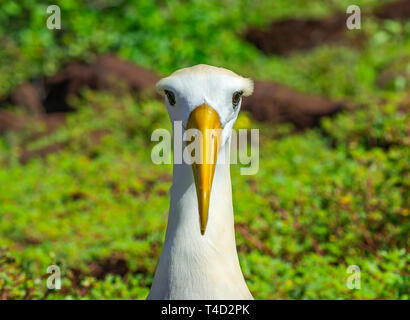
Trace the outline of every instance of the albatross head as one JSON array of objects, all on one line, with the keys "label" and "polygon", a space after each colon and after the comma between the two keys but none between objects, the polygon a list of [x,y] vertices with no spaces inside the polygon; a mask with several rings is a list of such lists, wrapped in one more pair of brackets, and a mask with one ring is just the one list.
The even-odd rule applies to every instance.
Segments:
[{"label": "albatross head", "polygon": [[196,187],[198,202],[200,229],[202,236],[205,232],[208,219],[209,204],[213,179],[217,158],[220,147],[225,145],[229,139],[240,109],[241,97],[250,95],[253,91],[253,81],[242,77],[229,70],[206,65],[197,65],[192,67],[178,70],[169,76],[160,80],[156,86],[158,92],[165,95],[166,105],[171,122],[181,121],[184,129],[195,129],[201,133],[200,155],[192,165],[194,179]]}]

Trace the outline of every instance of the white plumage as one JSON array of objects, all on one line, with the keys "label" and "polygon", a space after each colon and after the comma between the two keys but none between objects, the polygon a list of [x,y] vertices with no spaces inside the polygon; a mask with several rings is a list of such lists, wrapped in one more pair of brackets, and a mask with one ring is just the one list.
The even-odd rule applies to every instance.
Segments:
[{"label": "white plumage", "polygon": [[[205,106],[210,113],[216,111],[214,118],[219,119],[222,130],[221,143],[210,188],[209,213],[204,209],[200,210],[200,192],[205,193],[194,178],[192,166],[185,163],[173,165],[173,182],[170,192],[170,207],[164,247],[156,271],[152,287],[147,299],[253,299],[240,268],[236,247],[229,158],[230,140],[232,129],[238,115],[240,104],[236,107],[232,103],[234,92],[240,92],[244,95],[250,95],[253,90],[253,82],[226,69],[203,65],[198,65],[193,67],[179,70],[158,82],[157,90],[162,93],[166,90],[175,96],[174,106],[166,99],[167,108],[171,122],[182,121],[183,127],[189,126],[198,106]],[[210,171],[199,167],[199,173]],[[200,224],[199,217],[203,218],[205,222]]]}]

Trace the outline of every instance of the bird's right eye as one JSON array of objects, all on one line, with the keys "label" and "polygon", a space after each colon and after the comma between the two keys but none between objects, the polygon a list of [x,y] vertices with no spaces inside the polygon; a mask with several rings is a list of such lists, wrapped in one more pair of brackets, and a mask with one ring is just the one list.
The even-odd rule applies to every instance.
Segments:
[{"label": "bird's right eye", "polygon": [[241,97],[243,93],[243,91],[238,91],[234,93],[232,97],[232,103],[235,110],[236,108],[239,104]]},{"label": "bird's right eye", "polygon": [[174,106],[176,102],[174,93],[170,91],[166,90],[164,90],[165,93],[167,97],[168,101],[171,106]]}]

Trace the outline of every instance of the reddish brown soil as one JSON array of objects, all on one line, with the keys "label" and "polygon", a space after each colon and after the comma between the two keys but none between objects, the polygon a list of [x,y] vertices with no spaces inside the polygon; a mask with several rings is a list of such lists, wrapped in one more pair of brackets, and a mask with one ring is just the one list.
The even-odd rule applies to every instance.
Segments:
[{"label": "reddish brown soil", "polygon": [[145,94],[150,95],[154,94],[154,87],[159,78],[154,72],[119,59],[111,55],[102,55],[91,65],[75,62],[69,64],[55,75],[45,80],[45,84],[46,98],[44,102],[44,107],[47,112],[61,112],[74,110],[68,105],[67,98],[71,95],[79,95],[85,87],[97,90],[108,90],[113,91],[119,94],[124,91],[130,91],[136,94]]},{"label": "reddish brown soil", "polygon": [[335,15],[322,20],[306,20],[292,19],[279,21],[271,23],[267,29],[263,30],[252,27],[248,29],[244,36],[246,40],[250,42],[266,54],[276,53],[274,54],[284,55],[296,50],[304,50],[309,49],[326,42],[333,42],[341,40],[346,29],[346,15]]},{"label": "reddish brown soil", "polygon": [[[33,113],[40,113],[45,111],[49,113],[70,111],[74,108],[68,104],[68,96],[73,95],[80,95],[82,89],[86,87],[96,90],[109,90],[119,94],[125,90],[140,94],[148,94],[153,95],[155,83],[159,80],[159,76],[152,72],[110,55],[106,55],[99,58],[91,65],[76,62],[69,64],[55,75],[44,80],[46,97],[43,107],[41,107],[40,95],[35,86],[28,83],[19,86],[12,95],[13,99],[27,110],[33,110]],[[328,99],[300,93],[277,83],[264,81],[256,81],[254,94],[243,101],[244,109],[250,111],[256,119],[261,121],[290,122],[294,123],[297,127],[302,128],[315,125],[320,117],[330,115],[342,109],[343,105]],[[21,128],[25,122],[20,118],[4,110],[0,114],[0,125],[4,130]],[[50,133],[55,127],[55,121],[50,116],[42,115],[40,120],[45,122]]]},{"label": "reddish brown soil", "polygon": [[398,109],[404,113],[406,113],[410,112],[410,94],[407,94],[399,104],[398,108],[400,108]]},{"label": "reddish brown soil", "polygon": [[[17,115],[4,109],[0,109],[0,133],[10,130],[19,130],[36,122],[42,122],[46,129],[39,132],[32,133],[31,139],[37,139],[52,132],[65,122],[65,112],[74,111],[73,107],[69,105],[69,95],[81,95],[82,89],[87,87],[96,90],[108,90],[118,95],[128,90],[139,97],[143,96],[160,97],[154,93],[154,86],[160,77],[151,71],[122,60],[110,55],[103,55],[90,64],[75,62],[69,64],[56,74],[40,82],[44,85],[29,83],[23,84],[16,88],[8,100],[17,105],[21,106],[26,112],[22,115]],[[265,81],[256,81],[254,94],[243,101],[243,108],[248,111],[259,121],[278,122],[291,122],[298,128],[304,128],[316,125],[321,117],[331,115],[344,108],[343,104],[324,98],[301,93],[279,84]],[[61,144],[54,144],[38,150],[23,152],[21,158],[23,163],[34,157],[43,157],[50,153],[58,151],[65,147]],[[96,137],[90,136],[93,141],[99,140],[99,132]]]},{"label": "reddish brown soil", "polygon": [[92,276],[100,280],[104,279],[108,274],[118,275],[123,277],[127,274],[129,270],[127,261],[123,258],[117,257],[113,257],[115,258],[111,258],[95,261],[89,265],[89,269]]},{"label": "reddish brown soil", "polygon": [[[73,111],[73,107],[69,105],[68,100],[69,95],[80,95],[82,89],[86,87],[96,90],[110,90],[119,94],[125,90],[138,95],[154,95],[154,84],[159,80],[159,76],[151,71],[137,66],[132,63],[121,60],[112,55],[104,55],[97,58],[94,63],[88,64],[77,62],[70,63],[53,76],[34,83],[25,83],[17,87],[12,94],[8,97],[7,102],[20,106],[26,110],[26,114],[19,116],[0,108],[0,133],[10,130],[19,130],[25,127],[27,122],[40,121],[46,123],[46,134],[53,131],[62,121],[62,115],[52,118],[43,114]],[[276,83],[263,81],[257,81],[255,85],[255,93],[250,97],[244,100],[244,109],[249,111],[260,121],[291,122],[300,128],[316,125],[320,117],[331,115],[344,108],[343,104],[324,98],[303,94]],[[262,30],[251,28],[245,33],[245,38],[266,53],[286,54],[294,50],[308,49],[325,42],[339,41],[344,37],[346,14],[342,13],[320,20],[306,20],[290,19],[272,23],[267,30]],[[410,0],[402,0],[380,6],[372,15],[382,19],[410,19]],[[381,86],[390,79],[389,74],[385,71],[378,80]]]},{"label": "reddish brown soil", "polygon": [[43,109],[41,99],[40,89],[33,84],[28,82],[22,84],[15,89],[11,96],[11,101],[14,105],[18,105],[22,107],[30,114],[37,115],[43,113]]},{"label": "reddish brown soil", "polygon": [[326,98],[300,93],[280,84],[264,81],[255,81],[255,89],[253,95],[243,99],[243,109],[251,112],[255,119],[260,121],[283,122],[291,122],[298,128],[304,128],[317,125],[320,118],[324,116],[330,116],[347,107],[343,103],[330,100]]},{"label": "reddish brown soil", "polygon": [[25,118],[21,116],[18,116],[9,111],[0,109],[0,134],[10,130],[18,130],[22,129],[25,125]]},{"label": "reddish brown soil", "polygon": [[[360,46],[364,39],[362,34],[354,40],[345,38],[345,32],[347,31],[346,22],[348,14],[344,13],[341,13],[322,19],[290,19],[272,22],[266,29],[260,29],[253,27],[249,28],[244,34],[244,38],[266,54],[271,54],[286,55],[294,51],[311,49],[324,43],[346,43],[352,46]],[[367,12],[363,10],[361,11],[362,20],[368,16],[372,15],[380,19],[390,19],[399,20],[410,19],[410,0],[402,0],[396,2],[384,4],[378,8],[373,12]]]},{"label": "reddish brown soil", "polygon": [[28,117],[26,121],[37,122],[41,122],[42,126],[43,127],[41,131],[34,130],[31,133],[30,139],[33,140],[49,135],[66,122],[66,118],[64,113],[58,113],[46,114],[42,114],[34,117],[29,118]]},{"label": "reddish brown soil", "polygon": [[[78,290],[80,290],[80,295],[86,295],[88,288],[82,286],[81,281],[86,277],[91,276],[99,280],[103,280],[108,274],[117,275],[124,277],[129,273],[129,269],[127,261],[119,255],[114,255],[114,256],[102,259],[98,259],[89,263],[87,267],[87,271],[77,268],[73,268],[69,270],[68,275],[73,287]],[[61,290],[60,294],[65,294],[64,290]]]},{"label": "reddish brown soil", "polygon": [[30,159],[38,157],[43,158],[47,156],[48,154],[57,152],[63,150],[65,146],[65,144],[61,143],[55,143],[45,147],[31,151],[25,150],[22,153],[19,160],[23,164],[27,163]]},{"label": "reddish brown soil", "polygon": [[[63,143],[55,143],[44,147],[33,150],[23,150],[21,155],[20,155],[19,159],[22,164],[26,163],[33,158],[45,158],[49,154],[57,152],[63,150],[67,145]],[[98,145],[104,136],[111,132],[108,130],[94,130],[89,133],[88,137],[90,140],[92,145]]]},{"label": "reddish brown soil", "polygon": [[[34,140],[51,133],[65,122],[65,112],[75,110],[68,102],[70,96],[78,96],[85,87],[96,90],[108,90],[120,95],[124,90],[129,91],[136,95],[154,96],[154,86],[160,77],[151,71],[119,59],[111,55],[103,55],[95,60],[94,64],[88,64],[77,62],[70,63],[53,76],[34,83],[30,82],[24,83],[17,87],[3,103],[20,106],[25,112],[21,114],[16,114],[0,107],[0,134],[12,130],[20,130],[39,122],[45,126],[45,130],[38,131],[34,130],[29,139]],[[65,145],[57,143],[37,150],[23,151],[20,158],[21,163],[25,163],[33,157],[44,157],[49,154],[63,149]],[[93,132],[89,134],[91,140],[97,143],[106,132]]]},{"label": "reddish brown soil", "polygon": [[[42,124],[42,130],[40,131],[33,130],[29,139],[31,141],[38,139],[49,134],[65,123],[65,115],[56,113],[56,114],[45,115],[47,114],[33,115],[29,113],[21,115],[17,115],[9,111],[0,109],[0,134],[12,130],[20,130],[34,124]],[[60,143],[56,143],[36,150],[23,150],[20,156],[20,162],[25,163],[32,158],[37,157],[44,157],[50,153],[56,152],[63,149],[64,145]]]},{"label": "reddish brown soil", "polygon": [[402,0],[400,1],[395,2],[391,3],[388,3],[382,6],[376,10],[375,14],[378,18],[385,19],[391,19],[395,20],[410,19],[410,0]]}]

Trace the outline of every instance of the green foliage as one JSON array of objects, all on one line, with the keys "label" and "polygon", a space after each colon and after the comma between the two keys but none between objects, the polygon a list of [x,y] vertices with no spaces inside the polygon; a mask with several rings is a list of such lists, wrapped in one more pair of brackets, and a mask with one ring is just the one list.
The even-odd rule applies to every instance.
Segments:
[{"label": "green foliage", "polygon": [[[41,298],[46,294],[50,298],[144,298],[148,292],[160,251],[166,223],[171,166],[156,166],[151,163],[149,133],[157,127],[169,127],[163,107],[156,101],[137,103],[130,97],[118,97],[87,92],[84,99],[78,101],[80,111],[70,116],[66,126],[33,145],[9,136],[3,137],[3,168],[0,172],[0,212],[2,216],[0,244],[11,251],[5,255],[16,260],[11,266],[7,264],[0,269],[7,284],[2,290],[11,298]],[[409,151],[406,140],[400,139],[408,124],[408,116],[395,112],[388,112],[381,116],[373,108],[339,115],[335,120],[325,120],[322,128],[277,139],[270,139],[268,127],[241,119],[240,123],[261,129],[261,149],[260,170],[256,176],[240,176],[238,167],[233,167],[232,178],[236,223],[247,227],[255,238],[269,248],[270,254],[252,247],[252,241],[239,232],[237,238],[241,262],[251,290],[258,299],[399,298],[408,299],[408,258],[405,253],[408,231],[408,179],[402,178],[409,173],[408,161]],[[65,142],[67,146],[63,152],[50,155],[46,161],[36,159],[23,166],[12,160],[23,145],[35,149],[54,142]],[[63,290],[58,293],[45,289],[46,267],[52,263],[63,267]],[[104,261],[115,257],[127,261],[126,277],[117,274],[115,269],[109,269],[103,279],[93,274],[93,263],[105,267]],[[345,284],[347,278],[346,269],[351,263],[362,267],[362,290],[350,291]],[[364,132],[377,137],[379,128],[394,128],[394,140],[374,144],[362,139]],[[101,128],[111,128],[98,144],[86,141],[92,132]],[[378,126],[369,121],[376,112]]]},{"label": "green foliage", "polygon": [[[263,139],[261,153],[261,165],[258,174],[247,178],[233,172],[234,199],[240,199],[235,202],[236,222],[248,226],[250,234],[257,234],[256,238],[269,248],[270,254],[262,257],[253,250],[249,252],[249,239],[239,237],[238,242],[245,273],[251,289],[259,294],[258,298],[331,299],[337,298],[374,299],[408,298],[408,256],[406,252],[409,228],[408,218],[409,210],[409,152],[407,135],[409,122],[409,116],[396,112],[379,112],[375,107],[350,113],[345,113],[332,120],[326,119],[322,129],[285,137],[279,140]],[[361,266],[363,290],[351,291],[346,288],[346,268],[350,265]],[[382,128],[385,134],[384,139],[374,140]],[[398,139],[386,141],[391,136]]]},{"label": "green foliage", "polygon": [[[95,55],[106,52],[115,52],[124,58],[166,74],[179,68],[201,63],[219,65],[258,77],[274,79],[307,92],[325,93],[336,96],[357,95],[374,84],[374,67],[379,68],[395,58],[394,54],[410,52],[410,24],[394,25],[394,21],[381,26],[371,18],[364,20],[364,32],[373,40],[366,51],[348,51],[342,47],[330,48],[324,46],[307,54],[297,54],[290,59],[263,56],[255,48],[238,37],[248,25],[265,25],[272,19],[295,17],[321,17],[346,8],[350,1],[340,0],[331,2],[298,0],[290,5],[288,0],[272,1],[266,0],[260,1],[246,0],[232,1],[206,0],[184,1],[180,0],[164,1],[141,0],[83,1],[79,0],[40,2],[32,0],[5,1],[0,4],[0,36],[3,48],[0,59],[5,62],[0,65],[0,96],[24,80],[54,73],[61,65],[73,59],[92,60]],[[45,26],[48,15],[45,10],[50,3],[60,5],[62,13],[62,30],[48,30]],[[354,3],[370,9],[380,2],[375,0],[362,0]],[[368,36],[360,34],[361,38]]]},{"label": "green foliage", "polygon": [[[336,97],[360,105],[322,122],[319,128],[292,134],[290,126],[255,123],[244,113],[237,122],[239,128],[260,128],[260,169],[256,176],[240,176],[238,165],[231,168],[238,248],[242,268],[250,288],[256,299],[409,299],[408,237],[409,231],[409,115],[398,107],[409,85],[394,76],[391,85],[381,89],[376,85],[378,73],[390,66],[401,69],[410,51],[409,23],[389,21],[380,23],[370,18],[362,23],[367,40],[362,50],[336,45],[322,45],[308,52],[292,54],[288,57],[265,56],[238,36],[248,24],[264,25],[272,19],[297,16],[312,17],[325,16],[350,4],[346,1],[297,1],[291,6],[285,1],[165,1],[55,1],[62,9],[62,31],[50,31],[45,26],[47,4],[32,0],[4,1],[0,4],[0,95],[5,95],[16,85],[30,78],[51,74],[70,59],[92,60],[96,54],[109,51],[163,73],[196,63],[221,65],[252,77],[274,79],[304,91]],[[53,133],[34,139],[32,133],[46,130],[31,124],[24,130],[0,135],[0,299],[144,299],[148,293],[162,246],[169,204],[168,191],[171,184],[171,165],[153,165],[150,155],[154,143],[149,140],[155,128],[171,128],[164,107],[158,101],[137,101],[131,96],[85,91],[82,97],[74,101],[78,111],[68,116],[67,123]],[[62,269],[62,290],[56,291],[46,289],[47,267],[54,263]],[[22,164],[19,160],[24,151],[35,151],[53,145],[63,146],[61,151]],[[348,265],[361,266],[361,290],[347,289]],[[366,0],[355,3],[371,9],[378,1]]]}]

